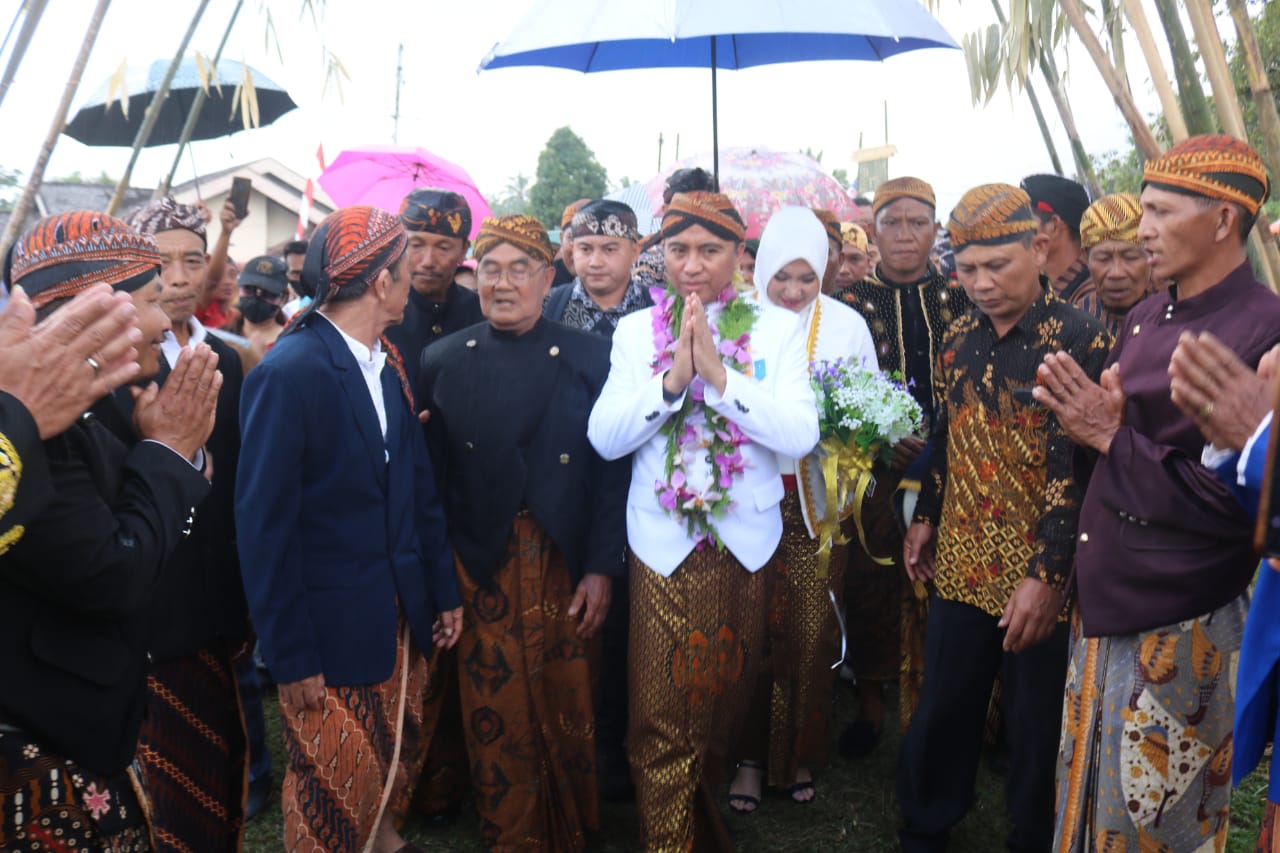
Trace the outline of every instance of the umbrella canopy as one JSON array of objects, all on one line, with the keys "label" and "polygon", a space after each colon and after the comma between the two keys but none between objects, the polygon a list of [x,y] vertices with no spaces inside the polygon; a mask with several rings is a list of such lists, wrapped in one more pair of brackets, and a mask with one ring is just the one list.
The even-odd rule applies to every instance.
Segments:
[{"label": "umbrella canopy", "polygon": [[465,169],[422,148],[387,146],[368,146],[341,152],[319,177],[319,183],[339,206],[372,205],[394,213],[399,211],[403,199],[412,190],[419,187],[433,187],[456,192],[464,197],[471,209],[472,223],[470,238],[474,239],[484,218],[492,215],[490,207]]},{"label": "umbrella canopy", "polygon": [[931,47],[959,48],[942,26],[915,0],[756,0],[747,4],[738,0],[581,0],[572,4],[557,0],[539,0],[505,40],[496,44],[480,64],[480,70],[518,66],[541,65],[588,72],[657,67],[708,67],[712,70],[713,168],[718,150],[715,78],[716,68],[736,69],[768,64],[817,60],[881,60],[898,53]]},{"label": "umbrella canopy", "polygon": [[[781,207],[795,205],[828,209],[842,220],[849,220],[857,210],[853,200],[838,181],[826,172],[816,160],[801,153],[777,151],[759,147],[726,148],[721,154],[720,189],[731,199],[747,224],[747,239],[758,239],[772,214]],[[654,210],[660,206],[666,181],[676,169],[708,165],[710,158],[710,154],[684,159],[645,183],[645,189]]]},{"label": "umbrella canopy", "polygon": [[[143,66],[131,66],[125,69],[124,87],[128,103],[127,119],[119,99],[108,105],[110,81],[105,81],[80,108],[63,132],[89,146],[131,146],[153,96],[170,65],[166,58]],[[231,108],[231,93],[244,76],[246,66],[235,60],[222,60],[217,63],[217,81],[223,95],[210,82],[210,93],[201,110],[191,137],[195,141],[221,137],[244,129],[243,118]],[[197,62],[188,58],[180,64],[146,147],[177,143],[195,98],[202,86]],[[297,106],[284,89],[259,71],[250,68],[259,108],[259,126],[268,125]]]}]

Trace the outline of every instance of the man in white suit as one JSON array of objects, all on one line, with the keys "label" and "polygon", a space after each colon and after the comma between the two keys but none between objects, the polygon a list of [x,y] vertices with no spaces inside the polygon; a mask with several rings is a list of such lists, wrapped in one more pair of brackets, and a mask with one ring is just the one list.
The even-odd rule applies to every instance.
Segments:
[{"label": "man in white suit", "polygon": [[624,317],[614,335],[609,377],[589,419],[588,438],[607,460],[634,453],[627,517],[631,595],[629,748],[646,851],[733,849],[714,799],[720,776],[759,656],[763,639],[767,571],[783,530],[779,504],[785,491],[774,454],[798,458],[810,452],[818,439],[817,415],[809,380],[804,334],[794,314],[735,295],[732,280],[742,252],[745,228],[731,202],[721,194],[698,192],[675,195],[664,214],[662,233],[669,284],[653,307]]}]

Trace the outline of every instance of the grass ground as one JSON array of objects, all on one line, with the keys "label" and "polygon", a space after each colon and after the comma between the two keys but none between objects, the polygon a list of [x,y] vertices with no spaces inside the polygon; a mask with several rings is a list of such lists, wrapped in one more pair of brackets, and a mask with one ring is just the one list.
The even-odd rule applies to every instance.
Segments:
[{"label": "grass ground", "polygon": [[[783,793],[768,792],[760,809],[748,818],[730,814],[729,824],[742,853],[791,852],[889,853],[896,850],[897,812],[892,788],[898,740],[896,736],[882,738],[875,751],[866,758],[848,762],[837,757],[817,772],[818,798],[809,806],[794,805]],[[975,803],[968,817],[953,834],[951,849],[954,853],[989,853],[1002,848],[1008,822],[1003,803],[1004,781],[983,763],[977,782]],[[1263,809],[1267,785],[1266,775],[1258,773],[1244,781],[1232,802],[1232,825],[1226,853],[1248,853],[1252,851]],[[411,816],[404,835],[427,851],[467,853],[485,850],[479,841],[479,826],[473,812],[465,810],[455,825],[442,829],[430,828]],[[630,804],[605,806],[601,818],[604,829],[594,840],[591,850],[610,853],[635,850],[639,831],[634,809]],[[277,791],[268,810],[248,826],[245,849],[249,853],[276,853],[281,849],[282,821]],[[266,702],[268,735],[278,780],[284,764],[276,705],[273,697]],[[837,698],[838,731],[857,711],[852,689],[841,686]]]}]

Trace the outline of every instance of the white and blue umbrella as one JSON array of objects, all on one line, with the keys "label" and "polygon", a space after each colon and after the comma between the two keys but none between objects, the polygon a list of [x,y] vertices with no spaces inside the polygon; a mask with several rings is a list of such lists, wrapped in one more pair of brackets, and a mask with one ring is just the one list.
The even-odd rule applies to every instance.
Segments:
[{"label": "white and blue umbrella", "polygon": [[959,48],[957,43],[917,0],[638,0],[539,0],[506,39],[493,46],[478,70],[520,66],[550,66],[585,72],[668,67],[705,67],[711,69],[714,166],[718,178],[717,69],[739,69],[760,65],[821,60],[881,61],[896,54],[926,48]]}]

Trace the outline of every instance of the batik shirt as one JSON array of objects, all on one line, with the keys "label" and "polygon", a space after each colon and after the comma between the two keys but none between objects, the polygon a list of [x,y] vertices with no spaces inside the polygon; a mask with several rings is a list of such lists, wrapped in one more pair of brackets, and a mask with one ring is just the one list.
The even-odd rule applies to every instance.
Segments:
[{"label": "batik shirt", "polygon": [[622,300],[617,306],[601,309],[585,290],[579,278],[574,280],[570,296],[565,306],[563,316],[557,320],[568,327],[611,337],[620,319],[633,311],[649,307],[653,304],[647,289],[634,280],[629,283]]},{"label": "batik shirt", "polygon": [[1068,353],[1094,381],[1098,380],[1112,340],[1099,321],[1045,292],[1003,337],[998,337],[991,321],[975,309],[953,326],[943,346],[933,377],[937,404],[931,438],[933,445],[931,469],[924,482],[914,518],[938,527],[936,587],[943,598],[973,605],[996,617],[1002,613],[1013,591],[1024,578],[1037,578],[1060,590],[1065,587],[1074,551],[1074,540],[1083,486],[1073,478],[1073,444],[1048,408],[1016,398],[1015,391],[1035,387],[1037,369],[1048,352]]},{"label": "batik shirt", "polygon": [[1068,268],[1052,282],[1053,293],[1061,299],[1071,305],[1079,308],[1095,318],[1104,319],[1104,310],[1098,293],[1087,264],[1087,252],[1082,252]]}]

